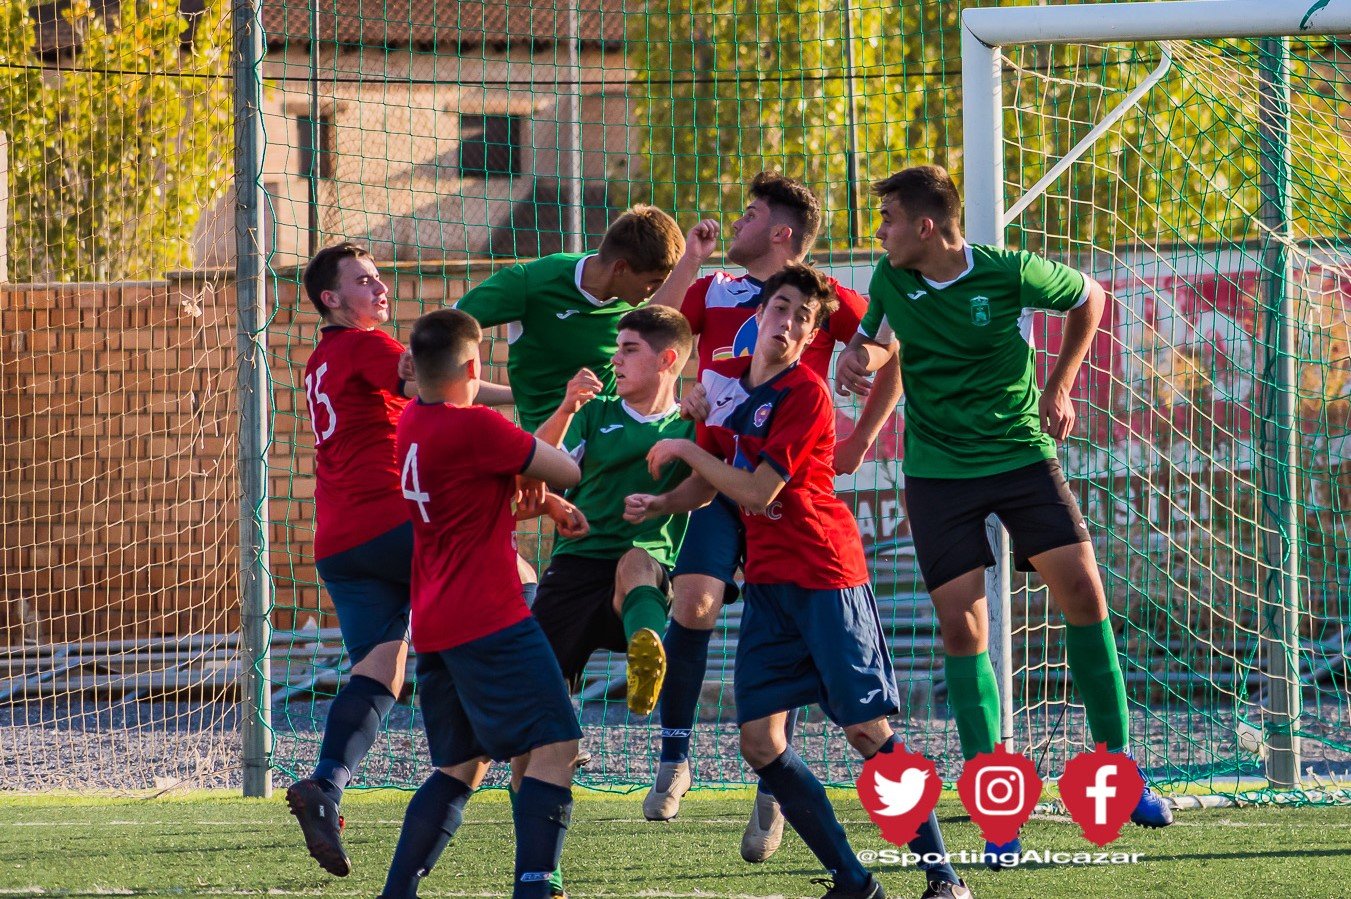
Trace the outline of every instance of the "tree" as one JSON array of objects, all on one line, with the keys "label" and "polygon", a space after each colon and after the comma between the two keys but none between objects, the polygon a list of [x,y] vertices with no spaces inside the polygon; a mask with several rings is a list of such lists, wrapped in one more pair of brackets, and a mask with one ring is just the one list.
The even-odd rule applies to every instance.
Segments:
[{"label": "tree", "polygon": [[0,28],[0,128],[8,138],[10,280],[105,280],[154,278],[191,264],[190,237],[201,215],[222,195],[230,180],[229,24],[224,0],[207,0],[204,11],[188,18],[175,0],[126,0],[109,11],[96,10],[88,0],[76,0],[61,14],[73,33],[77,56],[46,68],[40,66],[35,25],[27,0],[5,0]]}]

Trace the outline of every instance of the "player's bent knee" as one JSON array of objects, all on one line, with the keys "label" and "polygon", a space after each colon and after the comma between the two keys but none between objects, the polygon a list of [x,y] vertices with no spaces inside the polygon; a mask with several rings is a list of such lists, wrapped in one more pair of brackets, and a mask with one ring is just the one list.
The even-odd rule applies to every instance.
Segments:
[{"label": "player's bent knee", "polygon": [[659,566],[649,553],[642,549],[635,548],[628,551],[622,556],[616,569],[617,586],[626,591],[638,586],[656,586],[662,582],[662,574]]},{"label": "player's bent knee", "polygon": [[377,645],[359,662],[353,667],[350,673],[368,678],[384,685],[393,695],[398,696],[404,684],[408,651],[408,643],[404,640],[393,640]]},{"label": "player's bent knee", "polygon": [[767,727],[753,726],[757,723],[753,722],[742,727],[740,734],[740,748],[743,759],[753,768],[757,769],[765,767],[779,757],[786,750],[786,740],[775,740]]},{"label": "player's bent knee", "polygon": [[722,608],[726,585],[719,579],[702,575],[684,575],[675,579],[672,615],[682,626],[693,629],[710,629],[716,626],[718,616]]},{"label": "player's bent knee", "polygon": [[524,775],[560,786],[570,786],[575,769],[575,763],[578,756],[579,740],[569,740],[537,747],[531,750]]},{"label": "player's bent knee", "polygon": [[865,757],[870,757],[891,739],[893,732],[886,718],[879,718],[872,721],[848,726],[844,729],[846,737],[850,744]]}]

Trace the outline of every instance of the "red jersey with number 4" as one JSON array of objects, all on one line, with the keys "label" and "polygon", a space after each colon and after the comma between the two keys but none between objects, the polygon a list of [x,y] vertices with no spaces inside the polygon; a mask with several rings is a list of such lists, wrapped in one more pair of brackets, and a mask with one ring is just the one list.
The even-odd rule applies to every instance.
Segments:
[{"label": "red jersey with number 4", "polygon": [[[739,276],[719,272],[699,279],[689,288],[680,309],[698,338],[698,367],[700,374],[715,362],[752,355],[758,334],[755,313],[759,304],[762,282],[746,274]],[[827,378],[835,343],[847,343],[853,337],[868,306],[862,296],[831,278],[830,283],[840,298],[840,306],[817,334],[802,356],[802,364],[823,378]]]},{"label": "red jersey with number 4", "polygon": [[409,520],[398,486],[399,467],[396,452],[396,425],[407,402],[396,367],[404,347],[383,331],[330,326],[322,328],[319,342],[306,364],[304,379],[306,401],[316,446],[316,518],[315,555],[318,560],[348,550],[383,534]]},{"label": "red jersey with number 4", "polygon": [[408,405],[397,427],[402,497],[413,523],[415,537],[411,581],[411,626],[413,647],[419,652],[437,652],[492,634],[529,616],[518,571],[512,503],[516,487],[515,477],[527,467],[535,452],[535,438],[487,407],[424,403],[419,400]]},{"label": "red jersey with number 4", "polygon": [[846,504],[834,492],[835,413],[826,382],[799,362],[754,389],[743,383],[752,361],[748,356],[716,363],[700,377],[712,411],[698,430],[698,445],[739,469],[753,471],[766,462],[785,480],[785,486],[764,513],[753,514],[742,508],[746,532],[745,581],[756,584],[790,584],[809,589],[838,589],[863,585],[869,579],[858,526]]}]

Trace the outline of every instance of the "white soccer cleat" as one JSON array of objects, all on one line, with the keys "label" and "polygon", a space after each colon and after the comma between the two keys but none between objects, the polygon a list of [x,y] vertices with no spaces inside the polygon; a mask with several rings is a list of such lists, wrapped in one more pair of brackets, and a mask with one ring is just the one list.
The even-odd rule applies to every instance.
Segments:
[{"label": "white soccer cleat", "polygon": [[692,781],[689,760],[678,762],[660,762],[656,780],[645,797],[643,803],[643,812],[646,819],[652,821],[668,821],[674,819],[678,814],[682,797],[691,789]]},{"label": "white soccer cleat", "polygon": [[750,817],[743,834],[741,845],[741,857],[749,863],[762,863],[768,860],[779,848],[782,838],[785,821],[778,802],[773,796],[757,791]]}]

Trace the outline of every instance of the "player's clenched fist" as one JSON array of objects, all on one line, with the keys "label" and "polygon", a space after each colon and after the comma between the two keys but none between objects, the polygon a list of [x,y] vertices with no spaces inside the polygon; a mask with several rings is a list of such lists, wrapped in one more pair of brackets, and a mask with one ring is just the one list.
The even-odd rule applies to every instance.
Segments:
[{"label": "player's clenched fist", "polygon": [[648,494],[633,494],[625,498],[625,509],[623,517],[626,522],[633,524],[640,524],[652,517],[660,515],[660,496]]},{"label": "player's clenched fist", "polygon": [[836,363],[836,391],[843,397],[851,393],[865,398],[872,389],[872,381],[868,367],[869,359],[865,349],[851,347],[841,352]]},{"label": "player's clenched fist", "polygon": [[702,219],[686,234],[686,244],[685,255],[701,262],[707,259],[717,248],[720,232],[720,224],[715,219]]},{"label": "player's clenched fist", "polygon": [[694,384],[680,400],[680,413],[682,418],[698,422],[704,422],[710,413],[711,408],[708,402],[705,387],[701,384]]},{"label": "player's clenched fist", "polygon": [[585,516],[577,506],[555,494],[548,493],[543,504],[543,511],[554,523],[558,534],[564,538],[573,539],[582,537],[589,533],[589,523]]},{"label": "player's clenched fist", "polygon": [[568,382],[562,407],[574,414],[584,405],[592,399],[603,389],[603,385],[599,378],[590,370],[582,367]]},{"label": "player's clenched fist", "polygon": [[652,446],[647,455],[648,469],[653,479],[659,480],[661,476],[661,471],[670,463],[684,460],[684,453],[695,445],[691,441],[679,439],[665,439],[658,442]]}]

